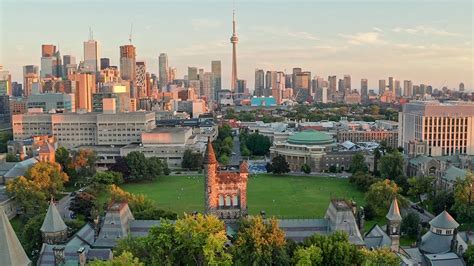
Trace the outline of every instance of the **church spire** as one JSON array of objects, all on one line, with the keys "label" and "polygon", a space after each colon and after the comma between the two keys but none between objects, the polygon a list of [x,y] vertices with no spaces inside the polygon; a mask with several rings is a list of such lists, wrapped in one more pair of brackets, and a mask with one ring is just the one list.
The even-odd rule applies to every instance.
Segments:
[{"label": "church spire", "polygon": [[401,221],[402,219],[399,208],[397,199],[395,196],[391,204],[390,209],[386,217],[389,221]]},{"label": "church spire", "polygon": [[208,140],[206,149],[204,157],[204,164],[216,164],[217,162],[215,155],[215,154],[212,143],[210,139],[210,137],[208,137]]},{"label": "church spire", "polygon": [[42,233],[43,241],[49,244],[53,244],[63,242],[67,237],[67,227],[58,211],[52,198],[51,199],[50,204],[48,209],[44,220],[40,230]]},{"label": "church spire", "polygon": [[31,262],[27,256],[22,246],[9,221],[7,216],[2,208],[0,208],[0,257],[1,265],[9,266],[22,265],[31,265]]}]

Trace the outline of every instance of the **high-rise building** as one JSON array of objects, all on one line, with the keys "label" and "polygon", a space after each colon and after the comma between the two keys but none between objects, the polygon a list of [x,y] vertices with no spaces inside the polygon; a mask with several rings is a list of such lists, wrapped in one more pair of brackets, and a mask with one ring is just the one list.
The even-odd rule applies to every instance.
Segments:
[{"label": "high-rise building", "polygon": [[265,86],[265,73],[263,69],[256,69],[255,72],[255,86],[254,95],[258,97],[262,96]]},{"label": "high-rise building", "polygon": [[42,57],[53,57],[56,52],[56,46],[51,44],[43,44],[42,47]]},{"label": "high-rise building", "polygon": [[96,92],[96,82],[95,75],[88,73],[77,73],[68,77],[68,78],[75,83],[75,99],[76,111],[81,111],[92,112],[92,94]]},{"label": "high-rise building", "polygon": [[99,43],[95,40],[93,40],[91,35],[91,37],[89,40],[84,42],[84,67],[83,71],[87,73],[92,73],[97,74],[99,71]]},{"label": "high-rise building", "polygon": [[286,88],[292,88],[293,86],[293,75],[291,74],[285,74],[285,84]]},{"label": "high-rise building", "polygon": [[394,79],[393,77],[389,77],[389,82],[388,87],[390,92],[394,95],[396,95],[395,92],[396,94],[395,89]]},{"label": "high-rise building", "polygon": [[336,102],[337,98],[337,77],[335,76],[328,76],[328,101],[335,102]]},{"label": "high-rise building", "polygon": [[76,59],[74,56],[70,55],[64,55],[63,58],[63,64],[62,73],[63,77],[67,78],[68,75],[73,73],[75,72],[77,68]]},{"label": "high-rise building", "polygon": [[379,95],[383,95],[385,91],[386,87],[386,80],[379,80]]},{"label": "high-rise building", "polygon": [[237,74],[237,49],[238,37],[236,33],[236,25],[235,14],[235,10],[233,10],[233,23],[232,21],[233,27],[233,34],[231,38],[230,37],[230,41],[232,44],[232,49],[233,47],[232,54],[232,65],[231,84],[231,90],[233,93],[236,89],[238,77]]},{"label": "high-rise building", "polygon": [[135,89],[136,94],[134,98],[139,98],[146,97],[147,93],[146,92],[146,85],[147,87],[146,80],[146,66],[145,62],[141,61],[137,62],[136,63],[136,76],[135,81],[136,79],[136,91]]},{"label": "high-rise building", "polygon": [[132,81],[136,76],[136,50],[134,46],[130,44],[131,45],[126,45],[120,46],[120,69],[121,77],[123,80],[127,80]]},{"label": "high-rise building", "polygon": [[197,67],[188,67],[188,80],[198,80],[198,71]]},{"label": "high-rise building", "polygon": [[396,96],[398,97],[402,96],[402,92],[400,82],[399,80],[395,80],[394,83],[394,91]]},{"label": "high-rise building", "polygon": [[368,80],[366,79],[361,79],[361,99],[362,103],[367,103],[368,101]]},{"label": "high-rise building", "polygon": [[102,70],[110,67],[110,59],[108,58],[100,58],[100,70]]},{"label": "high-rise building", "polygon": [[448,101],[441,103],[434,101],[426,101],[424,102],[411,102],[403,105],[403,111],[399,113],[399,141],[398,145],[402,147],[407,154],[414,156],[421,154],[429,156],[447,156],[459,154],[474,155],[474,103],[470,102],[460,102]]},{"label": "high-rise building", "polygon": [[168,81],[170,82],[174,81],[177,77],[177,68],[173,67],[169,67],[168,76]]},{"label": "high-rise building", "polygon": [[160,89],[167,85],[172,79],[169,79],[170,74],[169,71],[168,61],[168,57],[166,53],[161,53],[159,56],[159,81]]},{"label": "high-rise building", "polygon": [[295,88],[294,93],[296,101],[301,102],[303,102],[307,100],[311,92],[311,72],[306,71],[302,72],[296,72],[296,74],[294,70],[294,77],[293,84]]},{"label": "high-rise building", "polygon": [[459,85],[459,91],[462,92],[464,91],[465,87],[464,83],[462,81]]},{"label": "high-rise building", "polygon": [[344,79],[339,79],[338,82],[338,90],[339,94],[344,95],[345,89]]},{"label": "high-rise building", "polygon": [[213,90],[214,92],[212,96],[214,100],[215,98],[216,100],[216,93],[222,90],[222,86],[221,69],[221,61],[219,60],[213,60],[215,61],[211,61],[211,71],[213,78],[212,76]]},{"label": "high-rise building", "polygon": [[236,92],[239,94],[245,94],[247,90],[247,85],[246,80],[242,80],[241,79],[237,80],[237,88]]},{"label": "high-rise building", "polygon": [[351,89],[351,76],[349,75],[344,75],[344,92],[349,91],[350,93]]},{"label": "high-rise building", "polygon": [[212,99],[214,94],[214,85],[213,87],[214,74],[211,72],[204,72],[201,79],[201,97],[203,96],[207,98],[208,99]]},{"label": "high-rise building", "polygon": [[9,102],[10,97],[8,95],[4,95],[0,94],[0,129],[4,129],[12,127],[11,126],[11,119],[10,104],[10,100]]},{"label": "high-rise building", "polygon": [[11,96],[12,95],[12,91],[11,76],[9,71],[5,70],[4,71],[2,66],[0,66],[0,95],[7,95]]},{"label": "high-rise building", "polygon": [[23,95],[27,96],[31,94],[31,89],[32,83],[37,82],[39,82],[39,71],[38,66],[34,65],[27,65],[23,66]]},{"label": "high-rise building", "polygon": [[414,96],[413,95],[413,85],[411,80],[404,80],[403,96],[408,97]]}]

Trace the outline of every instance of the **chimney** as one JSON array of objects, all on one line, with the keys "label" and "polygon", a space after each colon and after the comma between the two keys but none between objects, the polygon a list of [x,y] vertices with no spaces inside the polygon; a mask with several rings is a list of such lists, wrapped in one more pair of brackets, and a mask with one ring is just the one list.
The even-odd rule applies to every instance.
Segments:
[{"label": "chimney", "polygon": [[86,254],[85,249],[84,247],[80,247],[77,252],[78,256],[79,266],[85,266],[86,264]]},{"label": "chimney", "polygon": [[53,247],[54,261],[55,265],[64,265],[66,261],[65,260],[65,248],[63,247],[55,247],[57,246]]}]

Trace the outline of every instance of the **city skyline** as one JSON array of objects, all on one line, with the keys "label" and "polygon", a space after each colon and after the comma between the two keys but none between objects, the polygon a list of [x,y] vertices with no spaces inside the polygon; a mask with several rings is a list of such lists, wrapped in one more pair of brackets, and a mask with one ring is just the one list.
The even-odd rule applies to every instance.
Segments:
[{"label": "city skyline", "polygon": [[[296,5],[278,1],[236,2],[235,6],[238,18],[239,50],[237,57],[240,79],[245,79],[250,89],[254,88],[255,68],[291,72],[292,67],[300,67],[324,78],[335,74],[340,78],[347,74],[351,75],[353,87],[359,89],[360,79],[367,77],[370,89],[378,88],[378,79],[387,79],[391,76],[398,80],[412,80],[413,84],[425,83],[437,87],[457,88],[462,81],[468,90],[473,88],[473,55],[474,49],[472,39],[472,2],[459,0],[451,2],[439,1],[433,3],[403,1],[378,3],[354,1],[316,2],[298,1]],[[2,15],[0,64],[12,73],[12,80],[22,82],[22,66],[27,65],[40,65],[41,44],[55,44],[63,55],[74,55],[78,60],[84,60],[82,44],[88,40],[90,26],[94,32],[94,39],[100,43],[100,56],[111,58],[111,65],[119,65],[119,47],[129,43],[130,26],[133,22],[133,44],[136,48],[137,61],[145,61],[149,72],[158,74],[158,57],[161,52],[168,55],[169,66],[177,67],[180,79],[186,74],[188,66],[203,68],[210,72],[212,60],[222,60],[222,88],[230,88],[232,48],[228,38],[232,30],[232,2],[205,1],[199,6],[192,5],[187,0],[174,3],[165,1],[157,2],[140,1],[132,7],[109,1],[94,3],[95,9],[88,9],[90,2],[76,1],[67,5],[57,1],[41,3],[22,1],[4,1],[0,5]],[[27,17],[42,11],[53,12],[58,16],[37,16],[35,25],[55,25],[47,31],[35,31],[27,22],[18,22],[13,15],[20,13]],[[75,14],[85,12],[89,15],[86,21],[71,18],[70,10]],[[281,15],[282,19],[268,19],[269,13]],[[356,20],[360,16],[371,15],[372,19]],[[430,16],[420,16],[420,9]],[[160,15],[148,16],[154,10]],[[158,12],[164,9],[178,12]],[[108,12],[99,12],[107,6]],[[119,16],[130,9],[126,16]]]}]

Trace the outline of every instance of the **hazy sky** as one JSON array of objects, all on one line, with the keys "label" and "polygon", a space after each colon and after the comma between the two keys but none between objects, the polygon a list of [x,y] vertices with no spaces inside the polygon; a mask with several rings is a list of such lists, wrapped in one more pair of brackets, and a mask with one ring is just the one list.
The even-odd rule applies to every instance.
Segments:
[{"label": "hazy sky", "polygon": [[[377,88],[379,80],[392,76],[400,80],[411,79],[415,84],[424,83],[439,87],[445,85],[451,88],[458,87],[459,82],[464,82],[467,88],[474,88],[473,0],[450,0],[436,1],[406,0],[390,1],[382,0],[360,1],[356,0],[310,1],[248,1],[236,0],[236,6],[239,42],[238,47],[238,78],[247,80],[249,88],[254,89],[254,69],[290,71],[294,67],[300,67],[326,79],[328,75],[352,74],[352,88],[360,88],[360,78],[369,78],[369,88]],[[22,81],[22,65],[31,64],[40,65],[41,44],[51,43],[59,46],[62,55],[71,54],[79,61],[83,56],[83,42],[89,37],[89,25],[93,28],[94,38],[101,43],[100,57],[110,57],[112,65],[119,65],[119,45],[128,44],[131,23],[133,23],[133,43],[137,48],[137,60],[146,61],[148,72],[158,73],[158,54],[164,52],[168,54],[170,66],[177,66],[179,78],[187,73],[187,66],[203,67],[210,72],[210,60],[222,60],[223,87],[230,87],[231,34],[232,0],[201,1],[147,1],[143,0],[75,1],[52,0],[46,1],[0,0],[0,65],[11,71],[14,81]]]}]

